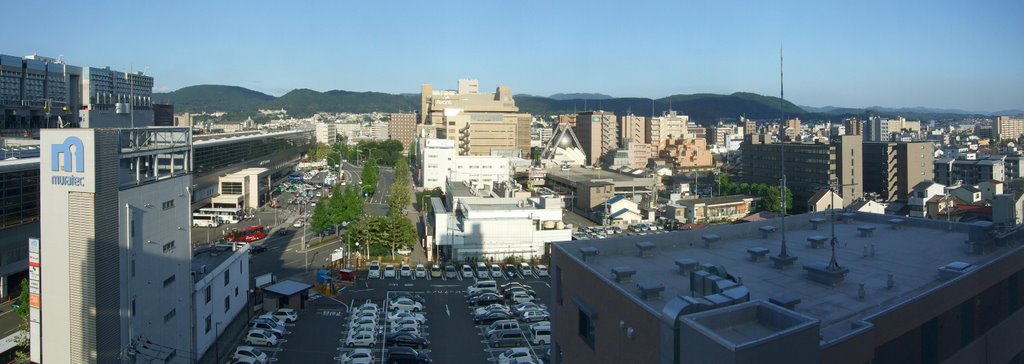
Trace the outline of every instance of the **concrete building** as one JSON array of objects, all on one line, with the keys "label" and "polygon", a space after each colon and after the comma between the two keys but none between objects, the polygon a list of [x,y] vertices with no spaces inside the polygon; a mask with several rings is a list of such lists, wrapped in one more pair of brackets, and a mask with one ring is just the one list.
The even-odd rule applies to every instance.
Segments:
[{"label": "concrete building", "polygon": [[242,170],[221,176],[218,180],[218,196],[212,198],[212,207],[239,208],[245,211],[258,208],[264,203],[268,202],[268,193],[270,189],[269,170],[265,168],[247,168]]},{"label": "concrete building", "polygon": [[0,54],[0,131],[33,132],[41,128],[58,127],[61,122],[65,126],[78,127],[78,111],[82,107],[81,83],[82,71],[80,67],[69,65],[60,60],[36,55],[22,57]]},{"label": "concrete building", "polygon": [[112,70],[108,67],[103,68],[87,67],[82,70],[82,107],[79,111],[80,125],[84,128],[137,127],[154,126],[154,116],[151,99],[153,84],[153,78],[145,75],[141,72],[122,72]]},{"label": "concrete building", "polygon": [[154,117],[154,126],[176,126],[175,123],[174,109],[173,105],[161,104],[152,104],[153,113]]},{"label": "concrete building", "polygon": [[891,119],[885,119],[877,117],[873,117],[868,119],[864,125],[865,141],[891,141],[893,134],[899,134],[903,131],[914,133],[920,133],[920,121],[909,121],[902,117]]},{"label": "concrete building", "polygon": [[1024,134],[1024,118],[1018,118],[1007,116],[998,116],[993,123],[992,138],[998,140],[1015,140],[1023,134]]},{"label": "concrete building", "polygon": [[757,124],[755,120],[748,119],[741,115],[740,119],[740,123],[743,127],[743,134],[746,135],[758,134]]},{"label": "concrete building", "polygon": [[646,143],[645,140],[646,126],[647,120],[645,117],[629,114],[631,115],[620,116],[618,128],[619,132],[618,145],[622,146],[626,145],[626,140],[631,140],[637,143]]},{"label": "concrete building", "polygon": [[928,218],[934,218],[934,215],[929,216],[928,209],[928,203],[934,198],[947,196],[946,186],[929,180],[925,180],[914,186],[908,200],[907,206],[911,217]]},{"label": "concrete building", "polygon": [[679,138],[660,149],[659,158],[671,160],[674,164],[676,169],[685,171],[696,170],[705,170],[713,167],[713,157],[711,152],[707,147],[706,138]]},{"label": "concrete building", "polygon": [[863,191],[877,193],[883,202],[906,202],[912,188],[923,180],[933,179],[934,145],[930,142],[864,142],[863,147]]},{"label": "concrete building", "polygon": [[639,142],[635,142],[630,139],[626,139],[622,147],[615,151],[612,158],[611,167],[627,167],[631,169],[638,169],[647,167],[649,159],[653,157],[652,152],[652,148],[650,144]]},{"label": "concrete building", "polygon": [[845,131],[845,135],[864,135],[864,121],[853,118],[843,119],[843,124]]},{"label": "concrete building", "polygon": [[477,80],[459,80],[459,90],[434,90],[431,84],[423,84],[421,88],[421,119],[423,123],[434,126],[438,138],[454,140],[460,155],[491,155],[498,152],[508,156],[511,151],[516,151],[518,156],[529,156],[530,148],[530,127],[533,116],[520,112],[516,106],[510,89],[506,86],[499,86],[495,93],[480,93]]},{"label": "concrete building", "polygon": [[[773,232],[782,222],[776,219],[661,234],[563,242],[552,246],[552,363],[923,363],[1008,363],[1024,357],[1024,337],[1017,334],[1024,323],[1024,251],[1019,233],[999,234],[987,223],[951,223],[908,218],[896,229],[887,228],[891,216],[854,212],[851,224],[835,223],[836,250],[809,247],[806,241],[819,235],[829,236],[827,224],[811,223],[811,219],[830,217],[824,213],[790,216],[785,219],[790,256],[798,256],[801,267],[779,269],[759,256],[775,254],[779,244],[777,231],[765,239],[762,227]],[[878,227],[872,238],[863,238],[859,227]]]},{"label": "concrete building", "polygon": [[572,114],[564,114],[562,115],[558,115],[558,120],[556,126],[566,126],[570,128],[575,128],[576,122],[576,116],[578,115]]},{"label": "concrete building", "polygon": [[512,256],[528,259],[539,258],[548,252],[550,242],[571,240],[571,229],[566,228],[562,220],[563,201],[558,197],[523,198],[517,197],[499,197],[461,183],[449,183],[445,200],[436,197],[431,200],[433,209],[428,228],[438,246],[438,254],[444,259],[459,261],[468,258],[500,260]]},{"label": "concrete building", "polygon": [[998,226],[1014,226],[1024,223],[1024,195],[1018,196],[1011,194],[998,194],[992,200],[992,222]]},{"label": "concrete building", "polygon": [[933,163],[934,181],[941,184],[948,185],[968,184],[973,185],[989,180],[995,180],[1002,181],[1006,180],[1004,161],[999,157],[979,159],[942,158],[935,159]]},{"label": "concrete building", "polygon": [[315,134],[317,143],[321,143],[330,146],[336,143],[337,139],[337,134],[336,125],[332,123],[317,123],[315,126]]},{"label": "concrete building", "polygon": [[193,127],[192,115],[189,113],[180,113],[174,115],[174,126],[187,127]]},{"label": "concrete building", "polygon": [[[842,186],[836,191],[843,196],[843,207],[863,196],[863,176],[861,138],[857,136],[845,136],[835,137],[828,143],[775,143],[766,138],[748,135],[742,148],[742,168],[741,179],[746,182],[778,185],[781,179],[780,147],[785,146],[785,164],[788,188],[793,192],[793,201],[807,201],[818,189],[838,182]],[[799,204],[793,207],[803,207]]]},{"label": "concrete building", "polygon": [[388,127],[389,139],[396,140],[402,143],[403,150],[407,155],[412,146],[416,134],[418,116],[414,113],[391,113],[389,119]]},{"label": "concrete building", "polygon": [[[30,303],[31,358],[34,362],[81,363],[130,361],[153,362],[196,361],[204,352],[197,347],[195,319],[193,315],[193,295],[197,286],[193,279],[189,200],[192,186],[192,147],[189,129],[51,129],[42,131],[41,148],[48,162],[40,166],[41,179],[46,187],[41,190],[41,224],[45,226],[37,243],[30,244]],[[239,288],[248,290],[247,255],[243,250],[235,260],[242,270],[236,279],[246,282]],[[214,275],[222,266],[210,266]],[[207,333],[206,346],[212,340]]]},{"label": "concrete building", "polygon": [[589,168],[570,167],[572,168],[549,168],[545,177],[544,186],[557,192],[569,200],[569,204],[579,212],[589,213],[609,199],[616,195],[623,195],[635,200],[648,200],[659,186],[659,178],[623,174],[611,171],[597,170]]},{"label": "concrete building", "polygon": [[460,183],[465,182],[475,189],[488,189],[496,182],[500,183],[511,179],[510,158],[499,156],[462,156],[457,154],[455,148],[455,142],[447,139],[426,139],[420,152],[421,166],[420,176],[421,186],[426,189],[439,188],[443,191],[447,191],[448,182]]},{"label": "concrete building", "polygon": [[[221,348],[218,354],[215,342],[225,331],[230,323],[240,314],[244,314],[250,306],[249,299],[250,282],[249,245],[244,244],[234,252],[217,252],[205,247],[194,250],[191,264],[192,276],[189,282],[191,287],[191,319],[193,331],[191,351],[195,353],[194,361],[202,357],[218,357],[230,348]],[[149,355],[140,354],[136,356],[144,358]]]},{"label": "concrete building", "polygon": [[754,211],[754,197],[742,195],[732,195],[698,199],[682,200],[666,204],[666,214],[681,223],[688,224],[703,224],[719,222],[730,222],[741,219]]},{"label": "concrete building", "polygon": [[799,118],[793,118],[786,121],[781,131],[780,139],[787,141],[799,141],[801,132],[801,122]]},{"label": "concrete building", "polygon": [[707,145],[712,146],[712,145],[716,146],[727,147],[728,143],[736,132],[734,125],[718,125],[707,129],[706,137]]},{"label": "concrete building", "polygon": [[587,165],[597,165],[606,154],[618,149],[619,132],[616,117],[613,113],[602,111],[589,111],[579,113],[576,118],[576,126],[574,131],[587,157]]},{"label": "concrete building", "polygon": [[675,110],[671,110],[658,117],[652,117],[647,125],[647,129],[645,132],[645,140],[652,145],[655,153],[660,153],[661,149],[671,144],[677,139],[682,137],[688,133],[689,117],[686,115],[679,115]]}]

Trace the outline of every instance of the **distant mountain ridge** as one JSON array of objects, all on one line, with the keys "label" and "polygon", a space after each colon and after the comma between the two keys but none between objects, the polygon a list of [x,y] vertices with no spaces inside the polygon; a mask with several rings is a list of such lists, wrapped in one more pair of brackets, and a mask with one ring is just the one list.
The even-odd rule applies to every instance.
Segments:
[{"label": "distant mountain ridge", "polygon": [[[780,107],[785,110],[786,117],[797,117],[807,120],[836,120],[846,117],[863,117],[870,115],[889,117],[902,116],[909,119],[926,120],[961,119],[967,116],[989,116],[954,109],[904,108],[876,108],[800,107],[788,101],[782,102],[776,97],[744,92],[726,95],[703,93],[674,95],[657,99],[622,97],[617,98],[601,94],[587,93],[555,94],[560,98],[525,95],[514,95],[516,103],[521,111],[537,115],[549,115],[573,113],[589,110],[605,110],[619,115],[634,114],[640,116],[661,115],[671,109],[690,116],[693,121],[709,125],[719,120],[735,120],[742,116],[754,119],[777,119],[783,114]],[[335,90],[323,92],[307,89],[296,89],[278,97],[236,86],[214,85],[195,85],[167,93],[153,93],[153,102],[174,104],[177,112],[206,112],[223,111],[236,118],[255,115],[257,109],[287,109],[292,116],[303,117],[318,112],[414,112],[420,108],[419,93],[396,94]],[[1021,110],[1006,110],[1015,112],[998,115],[1018,115]]]}]

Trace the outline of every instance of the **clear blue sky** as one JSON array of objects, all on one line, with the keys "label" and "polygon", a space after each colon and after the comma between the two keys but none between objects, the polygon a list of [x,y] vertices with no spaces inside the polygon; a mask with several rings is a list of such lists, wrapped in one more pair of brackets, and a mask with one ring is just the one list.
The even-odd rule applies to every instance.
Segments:
[{"label": "clear blue sky", "polygon": [[559,92],[595,92],[618,96],[660,97],[682,93],[731,93],[739,90],[778,96],[778,47],[785,46],[787,99],[802,105],[934,107],[987,111],[1024,107],[1024,1],[520,1],[225,1],[55,1],[42,6],[32,1],[16,1],[5,5],[4,35],[0,37],[0,54],[62,56],[71,64],[144,69],[155,78],[158,92],[198,84],[238,85],[278,96],[294,88],[415,93],[424,81],[438,88],[455,88],[457,78],[477,78],[485,90],[505,83],[516,93],[547,95]]}]

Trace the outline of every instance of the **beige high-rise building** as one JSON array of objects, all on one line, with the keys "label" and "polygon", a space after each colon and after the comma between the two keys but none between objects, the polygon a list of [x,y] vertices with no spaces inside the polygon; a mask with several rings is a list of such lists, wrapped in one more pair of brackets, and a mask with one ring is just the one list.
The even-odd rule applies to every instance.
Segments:
[{"label": "beige high-rise building", "polygon": [[637,143],[644,143],[645,141],[646,118],[631,114],[619,117],[619,129],[620,135],[618,141],[620,146],[626,146],[626,140],[631,140]]},{"label": "beige high-rise building", "polygon": [[864,135],[864,121],[853,118],[849,119],[845,119],[843,122],[845,129],[846,135]]},{"label": "beige high-rise building", "polygon": [[659,117],[652,117],[649,123],[647,123],[645,133],[645,141],[651,144],[655,153],[659,153],[661,149],[671,144],[677,139],[685,136],[689,131],[689,117],[686,115],[680,115],[675,111],[669,111]]},{"label": "beige high-rise building", "polygon": [[388,131],[389,138],[401,142],[405,153],[409,152],[413,140],[416,134],[417,124],[417,115],[413,113],[391,113],[389,118]]},{"label": "beige high-rise building", "polygon": [[740,116],[740,122],[744,129],[744,135],[756,134],[758,133],[756,121]]},{"label": "beige high-rise building", "polygon": [[713,167],[713,160],[712,153],[708,150],[706,139],[702,138],[684,138],[677,139],[671,144],[664,147],[659,153],[660,158],[672,159],[678,169],[689,170],[708,168]]},{"label": "beige high-rise building", "polygon": [[516,106],[510,90],[507,86],[499,86],[495,93],[479,93],[479,81],[463,79],[458,81],[458,90],[434,90],[431,84],[423,84],[421,88],[421,121],[436,128],[436,137],[454,140],[459,155],[490,155],[495,154],[521,156],[529,156],[530,148],[530,125],[532,118],[530,114],[520,112]]},{"label": "beige high-rise building", "polygon": [[796,118],[786,120],[785,127],[782,131],[782,135],[779,136],[784,140],[791,141],[796,141],[800,135],[801,131],[801,124],[800,119]]},{"label": "beige high-rise building", "polygon": [[615,115],[611,112],[599,111],[588,111],[579,113],[576,118],[577,122],[575,130],[575,133],[586,155],[588,165],[595,165],[604,156],[608,153],[618,149],[618,141],[619,137],[617,120]]},{"label": "beige high-rise building", "polygon": [[558,126],[566,125],[571,128],[575,128],[576,122],[576,115],[572,114],[565,114],[563,115],[558,115]]},{"label": "beige high-rise building", "polygon": [[1008,116],[998,116],[993,124],[993,139],[1000,140],[1015,139],[1024,134],[1024,118],[1012,118]]}]

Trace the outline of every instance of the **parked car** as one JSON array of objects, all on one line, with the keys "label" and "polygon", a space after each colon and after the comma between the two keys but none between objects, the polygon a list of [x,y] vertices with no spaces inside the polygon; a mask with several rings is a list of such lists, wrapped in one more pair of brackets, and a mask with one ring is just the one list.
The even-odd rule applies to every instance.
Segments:
[{"label": "parked car", "polygon": [[349,337],[344,341],[346,347],[364,347],[371,348],[376,345],[377,341],[375,334],[366,332],[361,332],[357,334]]},{"label": "parked car", "polygon": [[368,316],[354,316],[350,321],[350,327],[363,326],[377,326],[377,318],[374,316],[366,317]]},{"label": "parked car", "polygon": [[368,277],[371,278],[380,278],[381,276],[380,266],[379,261],[371,261],[368,273]]},{"label": "parked car", "polygon": [[536,266],[536,270],[535,272],[538,277],[549,277],[548,267],[545,265],[538,265]]},{"label": "parked car", "polygon": [[525,347],[518,347],[509,349],[499,355],[497,359],[498,364],[509,364],[514,363],[513,359],[514,360],[518,358],[531,358],[532,354],[530,353],[530,349]]},{"label": "parked car", "polygon": [[242,358],[253,358],[255,363],[266,363],[268,358],[267,354],[263,352],[259,349],[251,346],[240,346],[236,348],[235,353],[233,357],[237,359]]},{"label": "parked car", "polygon": [[492,323],[486,328],[485,332],[485,336],[488,336],[492,333],[499,330],[511,330],[520,328],[518,321],[514,319],[502,319],[504,320],[499,320]]},{"label": "parked car", "polygon": [[474,276],[474,272],[472,268],[468,265],[463,265],[462,268],[462,274],[463,278],[473,278]]},{"label": "parked car", "polygon": [[385,278],[395,278],[396,276],[396,270],[393,264],[386,264],[384,268],[383,273]]},{"label": "parked car", "polygon": [[279,308],[272,313],[272,315],[278,318],[283,320],[284,322],[289,323],[297,321],[299,317],[297,312],[293,309],[287,308]]},{"label": "parked car", "polygon": [[496,304],[492,304],[482,307],[476,308],[473,313],[476,314],[480,314],[485,312],[496,311],[502,311],[512,313],[509,307],[503,304],[499,303],[494,303]]},{"label": "parked car", "polygon": [[509,313],[500,311],[492,311],[481,314],[475,315],[474,314],[473,319],[474,324],[478,325],[483,324],[489,324],[499,320],[506,320],[514,317]]},{"label": "parked car", "polygon": [[389,307],[392,310],[400,309],[414,312],[418,312],[422,310],[424,306],[420,303],[415,301],[409,298],[403,297],[396,300],[391,300]]},{"label": "parked car", "polygon": [[507,299],[511,302],[518,304],[532,302],[535,300],[535,297],[526,293],[514,293]]},{"label": "parked car", "polygon": [[488,267],[485,263],[481,262],[477,262],[476,272],[477,278],[482,279],[486,279],[490,278],[490,275]]},{"label": "parked car", "polygon": [[283,337],[285,333],[285,329],[284,327],[268,321],[264,320],[255,320],[249,324],[249,329],[257,329],[264,330],[275,335],[279,339]]},{"label": "parked car", "polygon": [[504,276],[504,274],[500,266],[496,264],[494,264],[490,266],[491,272],[491,277],[494,278],[500,278]]},{"label": "parked car", "polygon": [[520,263],[519,270],[520,268],[520,272],[524,277],[531,276],[532,276],[532,270],[529,264],[525,263]]},{"label": "parked car", "polygon": [[517,270],[515,266],[511,264],[506,264],[505,266],[505,270],[506,274],[510,279],[515,278],[517,274]]},{"label": "parked car", "polygon": [[472,295],[478,292],[498,292],[496,281],[479,281],[467,287],[468,294]]},{"label": "parked car", "polygon": [[387,349],[387,357],[385,362],[389,363],[400,364],[410,363],[415,364],[420,364],[431,363],[432,359],[425,353],[419,352],[415,349],[403,346],[393,346],[388,348]]},{"label": "parked car", "polygon": [[267,249],[265,246],[261,245],[250,245],[248,253],[251,255],[257,255],[257,254],[265,252]]},{"label": "parked car", "polygon": [[398,346],[410,347],[417,349],[422,349],[427,347],[431,344],[429,340],[419,335],[405,332],[396,332],[388,335],[386,341],[391,344]]},{"label": "parked car", "polygon": [[551,330],[550,323],[537,323],[531,325],[527,333],[528,339],[532,344],[537,345],[543,345],[547,344],[551,342]]},{"label": "parked car", "polygon": [[499,286],[499,288],[502,292],[505,292],[512,288],[517,287],[528,287],[527,285],[519,282],[514,281],[503,284]]},{"label": "parked car", "polygon": [[344,364],[355,364],[370,363],[374,362],[373,354],[371,349],[360,348],[346,353],[342,354],[340,358],[340,362]]},{"label": "parked car", "polygon": [[402,264],[400,268],[400,273],[401,277],[411,277],[412,274],[411,267],[407,265],[403,264]]},{"label": "parked car", "polygon": [[393,300],[400,298],[408,298],[420,303],[423,304],[425,303],[425,299],[421,296],[417,294],[411,292],[405,291],[401,291],[397,292],[391,292],[390,298]]},{"label": "parked car", "polygon": [[426,319],[423,314],[407,311],[401,310],[393,311],[387,315],[387,320],[392,323],[400,321],[406,319],[411,319],[415,321],[420,324],[426,323]]},{"label": "parked car", "polygon": [[232,359],[227,363],[232,364],[264,364],[264,362],[262,362],[255,358],[249,357],[232,357]]},{"label": "parked car", "polygon": [[251,329],[247,334],[244,340],[247,345],[252,346],[275,346],[278,342],[277,337],[273,333],[260,329]]},{"label": "parked car", "polygon": [[433,265],[430,270],[430,274],[432,278],[441,278],[442,276],[442,271],[439,265]]},{"label": "parked car", "polygon": [[456,279],[458,274],[454,266],[448,264],[445,268],[445,278],[450,279]]},{"label": "parked car", "polygon": [[397,325],[389,327],[390,333],[396,333],[400,332],[411,333],[419,335],[420,334],[419,325],[413,324],[405,324],[403,325]]},{"label": "parked car", "polygon": [[426,278],[427,273],[425,268],[423,264],[419,264],[415,267],[415,271],[414,273],[416,278]]},{"label": "parked car", "polygon": [[299,220],[295,220],[292,226],[295,228],[302,228],[303,226],[303,221]]},{"label": "parked car", "polygon": [[285,326],[286,322],[282,319],[275,316],[269,313],[267,313],[259,316],[258,315],[258,319],[265,319],[270,320],[283,327]]},{"label": "parked car", "polygon": [[526,322],[532,322],[547,321],[550,319],[548,314],[546,311],[536,310],[529,310],[519,313],[519,319]]},{"label": "parked car", "polygon": [[[342,281],[354,281],[358,280],[358,276],[356,272],[353,271],[348,269],[340,269],[338,273],[338,279]],[[379,270],[378,273],[379,275]]]},{"label": "parked car", "polygon": [[377,318],[377,312],[374,310],[359,310],[354,312],[350,318],[350,322],[354,322],[358,320],[358,319],[364,319],[362,318],[374,320]]},{"label": "parked car", "polygon": [[491,347],[512,346],[519,346],[523,344],[524,340],[522,330],[518,329],[512,330],[499,330],[491,333],[487,338],[487,342]]},{"label": "parked car", "polygon": [[471,297],[467,299],[467,304],[474,307],[488,305],[496,303],[503,303],[504,301],[501,297],[494,293],[487,292],[480,295]]},{"label": "parked car", "polygon": [[545,305],[531,302],[527,303],[523,303],[514,305],[511,308],[512,312],[517,315],[521,312],[529,310],[546,310],[547,308]]}]

